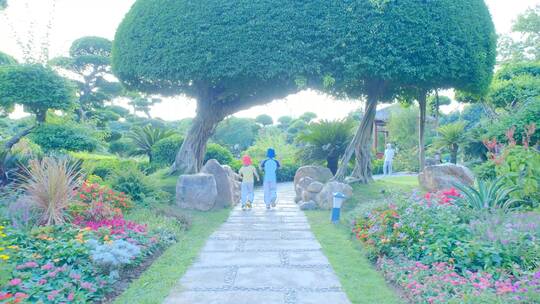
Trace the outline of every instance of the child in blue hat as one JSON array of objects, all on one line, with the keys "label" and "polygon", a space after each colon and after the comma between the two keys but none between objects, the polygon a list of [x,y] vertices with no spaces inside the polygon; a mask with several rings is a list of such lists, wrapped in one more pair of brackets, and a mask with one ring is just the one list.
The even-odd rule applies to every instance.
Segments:
[{"label": "child in blue hat", "polygon": [[267,151],[267,159],[261,162],[260,168],[264,173],[263,183],[264,193],[264,200],[267,209],[269,209],[276,206],[277,196],[277,171],[281,164],[275,159],[276,154],[274,149],[270,148]]}]

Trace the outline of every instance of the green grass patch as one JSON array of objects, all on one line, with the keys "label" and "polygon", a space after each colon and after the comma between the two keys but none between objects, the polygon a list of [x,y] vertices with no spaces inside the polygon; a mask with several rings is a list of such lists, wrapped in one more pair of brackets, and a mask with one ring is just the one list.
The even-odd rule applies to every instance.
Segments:
[{"label": "green grass patch", "polygon": [[321,244],[323,252],[327,257],[340,280],[343,288],[352,303],[359,304],[365,303],[367,304],[376,303],[383,304],[400,303],[402,302],[394,291],[386,283],[383,277],[374,267],[365,256],[359,243],[351,238],[350,230],[347,225],[340,224],[335,225],[330,222],[330,215],[329,211],[307,211],[306,213],[313,232],[318,240]]},{"label": "green grass patch", "polygon": [[122,295],[115,299],[114,303],[138,303],[142,304],[157,303],[162,303],[171,290],[193,262],[209,236],[225,221],[229,214],[230,209],[226,209],[212,212],[204,212],[186,211],[186,215],[191,218],[191,227],[186,232],[181,226],[176,219],[170,217],[159,215],[148,209],[141,208],[133,211],[126,217],[131,220],[138,220],[148,224],[150,229],[162,228],[173,229],[177,232],[178,242],[167,249],[138,279],[131,283],[129,287]]}]

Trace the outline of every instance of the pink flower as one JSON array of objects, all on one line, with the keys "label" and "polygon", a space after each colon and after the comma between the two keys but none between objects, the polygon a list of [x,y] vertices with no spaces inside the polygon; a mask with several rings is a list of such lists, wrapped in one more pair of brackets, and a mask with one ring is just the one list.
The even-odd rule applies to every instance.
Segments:
[{"label": "pink flower", "polygon": [[26,298],[29,296],[26,294],[21,292],[17,292],[15,295],[16,298]]},{"label": "pink flower", "polygon": [[15,278],[9,281],[9,283],[10,286],[15,286],[19,285],[22,281],[22,280],[18,278]]},{"label": "pink flower", "polygon": [[81,279],[81,275],[76,273],[72,273],[70,274],[70,278],[71,278],[75,280],[79,280]]},{"label": "pink flower", "polygon": [[41,279],[38,281],[38,285],[43,285],[47,283],[47,280],[45,279]]},{"label": "pink flower", "polygon": [[54,268],[54,265],[53,265],[49,263],[41,267],[42,270],[50,270]]},{"label": "pink flower", "polygon": [[61,291],[55,290],[54,290],[50,292],[48,296],[47,295],[48,300],[53,301],[60,292]]},{"label": "pink flower", "polygon": [[69,294],[67,298],[68,301],[73,301],[75,296],[73,292],[69,293]]},{"label": "pink flower", "polygon": [[88,290],[91,290],[93,287],[92,283],[88,282],[81,282],[81,288]]}]

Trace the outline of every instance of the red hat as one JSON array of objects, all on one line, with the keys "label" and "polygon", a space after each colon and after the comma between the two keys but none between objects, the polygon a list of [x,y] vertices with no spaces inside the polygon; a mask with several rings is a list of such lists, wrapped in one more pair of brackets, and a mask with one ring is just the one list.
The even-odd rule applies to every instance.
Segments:
[{"label": "red hat", "polygon": [[242,161],[243,165],[246,165],[247,166],[252,164],[252,161],[250,157],[251,156],[245,155],[242,157]]}]

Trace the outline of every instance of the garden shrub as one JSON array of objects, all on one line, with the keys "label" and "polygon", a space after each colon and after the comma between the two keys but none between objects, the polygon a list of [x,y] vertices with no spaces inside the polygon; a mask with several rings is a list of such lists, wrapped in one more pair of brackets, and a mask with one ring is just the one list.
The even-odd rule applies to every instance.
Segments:
[{"label": "garden shrub", "polygon": [[143,161],[132,159],[127,159],[119,158],[115,156],[84,153],[69,153],[72,157],[82,162],[82,167],[85,172],[90,175],[95,175],[105,180],[109,177],[110,174],[117,170],[128,168],[138,168]]},{"label": "garden shrub", "polygon": [[524,200],[532,206],[536,206],[540,201],[540,153],[532,149],[521,146],[509,146],[503,153],[504,157],[501,163],[496,166],[497,176],[505,177],[509,185],[517,187],[518,191],[515,192],[516,197]]},{"label": "garden shrub", "polygon": [[372,174],[383,174],[383,171],[384,159],[373,159],[372,162]]},{"label": "garden shrub", "polygon": [[72,217],[78,220],[95,220],[110,219],[118,216],[132,207],[132,201],[122,192],[116,192],[108,187],[95,183],[84,182],[78,190],[75,197],[75,200],[69,207]]},{"label": "garden shrub", "polygon": [[475,175],[478,179],[485,180],[491,180],[496,178],[496,167],[494,162],[490,161],[486,161],[472,168]]},{"label": "garden shrub", "polygon": [[277,181],[280,182],[288,182],[293,181],[297,170],[299,169],[300,165],[295,162],[295,161],[289,159],[285,159],[280,163],[280,167],[277,171]]},{"label": "garden shrub", "polygon": [[40,146],[46,151],[56,150],[77,151],[86,151],[93,152],[98,146],[99,142],[89,130],[89,128],[71,123],[65,123],[59,124],[42,124],[31,133],[29,137],[34,142]]},{"label": "garden shrub", "polygon": [[135,144],[134,146],[133,141],[127,138],[120,138],[120,139],[113,141],[112,140],[109,144],[109,152],[114,154],[118,154],[122,156],[128,156],[132,154],[135,149]]},{"label": "garden shrub", "polygon": [[147,203],[155,199],[159,199],[164,194],[151,179],[138,169],[136,168],[124,168],[115,171],[111,176],[110,180],[112,188],[128,195],[131,199],[137,203]]},{"label": "garden shrub", "polygon": [[215,159],[222,165],[229,165],[233,160],[233,156],[231,152],[226,148],[220,145],[213,143],[208,144],[208,145],[204,160],[204,163],[211,159]]},{"label": "garden shrub", "polygon": [[163,166],[169,166],[173,164],[175,160],[177,154],[183,142],[183,138],[178,135],[173,135],[160,140],[152,148],[152,153],[153,157],[152,162]]}]

